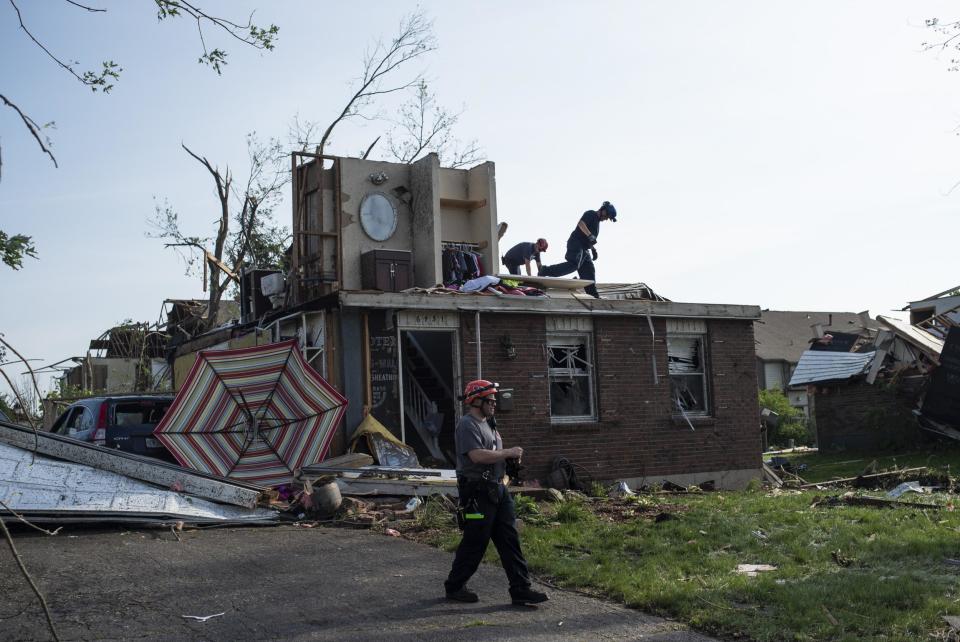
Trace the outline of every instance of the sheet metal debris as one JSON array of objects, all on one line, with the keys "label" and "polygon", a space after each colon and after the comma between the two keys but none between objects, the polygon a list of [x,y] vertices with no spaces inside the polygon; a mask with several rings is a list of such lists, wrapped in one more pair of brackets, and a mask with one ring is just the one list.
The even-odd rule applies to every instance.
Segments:
[{"label": "sheet metal debris", "polygon": [[789,386],[793,386],[826,381],[846,380],[858,375],[865,374],[872,363],[875,355],[874,351],[862,353],[849,353],[807,350],[803,353],[789,382]]},{"label": "sheet metal debris", "polygon": [[28,427],[0,421],[0,443],[31,451],[36,447],[36,452],[54,458],[88,466],[158,485],[164,488],[171,488],[212,501],[250,508],[254,507],[260,501],[264,488],[254,485],[186,469],[179,466],[158,460],[107,448],[46,432],[35,433]]},{"label": "sheet metal debris", "polygon": [[174,524],[178,522],[201,523],[269,523],[278,520],[278,512],[269,509],[228,506],[168,490],[116,473],[77,463],[57,460],[6,444],[0,444],[0,499],[6,507],[0,506],[0,518],[8,521],[16,519],[10,512],[18,513],[31,521],[82,522],[124,521],[140,523]]}]

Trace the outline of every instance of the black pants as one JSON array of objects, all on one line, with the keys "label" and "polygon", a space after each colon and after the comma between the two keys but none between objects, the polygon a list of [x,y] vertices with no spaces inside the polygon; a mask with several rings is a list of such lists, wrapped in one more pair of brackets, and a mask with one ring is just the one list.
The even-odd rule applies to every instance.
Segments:
[{"label": "black pants", "polygon": [[503,484],[496,484],[495,494],[498,500],[494,502],[485,490],[476,493],[478,510],[484,515],[484,519],[466,520],[462,538],[456,553],[452,568],[444,585],[448,592],[456,591],[463,587],[476,571],[484,556],[488,543],[492,540],[499,554],[500,559],[507,576],[511,593],[531,587],[527,566],[521,550],[518,533],[515,524],[515,514],[513,501]]},{"label": "black pants", "polygon": [[515,275],[520,275],[520,265],[522,264],[509,262],[504,259],[503,263],[507,269],[510,274]]},{"label": "black pants", "polygon": [[[564,262],[549,266],[544,266],[540,271],[540,276],[562,277],[576,271],[580,279],[595,281],[595,267],[589,249],[585,249],[577,244],[568,241]],[[593,297],[600,298],[595,283],[585,287],[585,292]]]}]

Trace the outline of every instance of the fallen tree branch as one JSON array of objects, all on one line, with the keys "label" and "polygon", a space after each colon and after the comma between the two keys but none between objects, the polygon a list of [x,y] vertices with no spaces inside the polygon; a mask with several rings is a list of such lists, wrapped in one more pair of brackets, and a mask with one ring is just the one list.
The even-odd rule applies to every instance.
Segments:
[{"label": "fallen tree branch", "polygon": [[902,469],[853,477],[813,483],[807,483],[800,486],[803,489],[846,484],[851,483],[907,475],[911,475],[918,476],[927,473],[928,469],[925,467],[918,467],[916,468]]},{"label": "fallen tree branch", "polygon": [[47,622],[55,641],[60,642],[61,639],[57,631],[44,595],[40,591],[33,579],[27,570],[17,550],[12,537],[4,521],[0,518],[0,529],[2,529],[14,557],[22,573],[41,603]]},{"label": "fallen tree branch", "polygon": [[50,531],[34,524],[15,511],[2,501],[0,501],[0,505],[13,515],[13,516],[26,525],[45,534],[52,536],[58,534],[63,527],[58,527],[55,531]]}]

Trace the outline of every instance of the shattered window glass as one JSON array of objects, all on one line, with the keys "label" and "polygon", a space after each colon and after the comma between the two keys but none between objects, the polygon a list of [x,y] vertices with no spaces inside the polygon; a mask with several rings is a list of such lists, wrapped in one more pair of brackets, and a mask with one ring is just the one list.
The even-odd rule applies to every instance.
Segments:
[{"label": "shattered window glass", "polygon": [[555,420],[567,420],[590,421],[595,420],[593,385],[593,369],[588,335],[548,337],[547,348],[549,361],[548,366],[550,389],[551,417]]},{"label": "shattered window glass", "polygon": [[674,414],[706,414],[709,409],[707,394],[706,373],[704,354],[704,339],[703,335],[687,336],[667,336],[669,370],[671,386],[671,400]]}]

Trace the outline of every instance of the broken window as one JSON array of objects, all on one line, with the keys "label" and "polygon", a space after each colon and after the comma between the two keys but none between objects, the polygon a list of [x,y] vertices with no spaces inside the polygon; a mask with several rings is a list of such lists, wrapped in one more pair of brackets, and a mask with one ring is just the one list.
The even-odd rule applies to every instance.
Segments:
[{"label": "broken window", "polygon": [[552,421],[594,421],[596,417],[594,394],[593,368],[590,344],[590,335],[579,335],[548,336],[547,343],[551,415]]},{"label": "broken window", "polygon": [[677,414],[707,414],[709,410],[705,357],[705,335],[667,335],[668,358],[671,387],[671,402],[673,412]]}]

